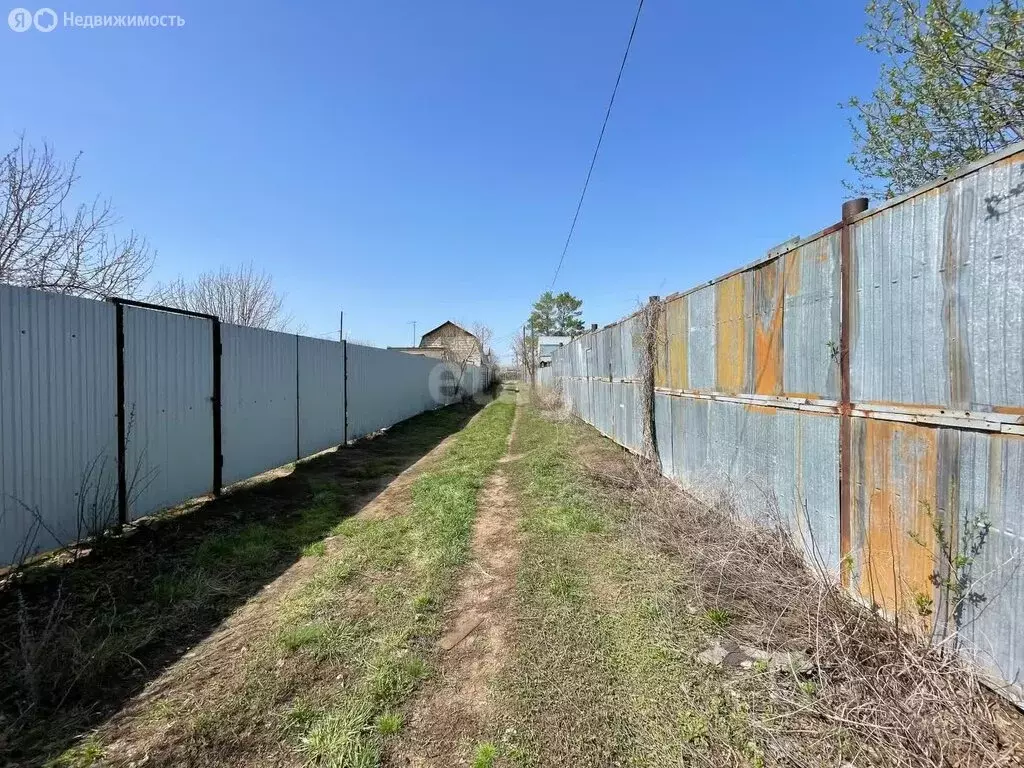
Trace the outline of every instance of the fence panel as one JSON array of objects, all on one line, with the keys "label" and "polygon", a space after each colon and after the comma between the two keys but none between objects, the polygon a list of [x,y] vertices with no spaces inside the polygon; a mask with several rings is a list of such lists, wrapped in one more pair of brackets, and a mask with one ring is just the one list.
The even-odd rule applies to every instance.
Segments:
[{"label": "fence panel", "polygon": [[709,286],[695,291],[688,296],[688,307],[689,313],[687,329],[689,337],[687,346],[688,354],[687,363],[689,388],[698,391],[710,392],[715,390],[716,378],[717,335],[716,330],[716,286]]},{"label": "fence panel", "polygon": [[340,342],[331,341],[299,336],[298,341],[299,390],[299,455],[307,456],[340,444],[344,441],[344,347]]},{"label": "fence panel", "polygon": [[[85,533],[91,522],[109,523],[116,520],[116,484],[117,428],[115,307],[110,304],[0,284],[0,565],[11,563],[26,543],[34,553],[70,543]],[[36,513],[44,526],[36,525]]]},{"label": "fence panel", "polygon": [[128,519],[131,520],[213,491],[213,322],[207,319],[126,306],[123,310],[126,435],[125,457],[128,494]]},{"label": "fence panel", "polygon": [[1024,243],[1024,211],[1018,186],[1024,176],[1024,151],[860,219],[853,226],[853,319],[851,351],[851,396],[854,402],[872,401],[945,407],[966,411],[1009,409],[1024,412]]},{"label": "fence panel", "polygon": [[223,480],[225,485],[245,479],[296,460],[299,452],[297,433],[297,343],[294,335],[227,324],[222,324],[222,442],[224,459]]},{"label": "fence panel", "polygon": [[451,402],[457,378],[448,366],[435,359],[405,353],[350,344],[348,352],[349,373],[348,384],[349,439],[354,439],[395,424],[421,412]]},{"label": "fence panel", "polygon": [[782,331],[783,369],[783,389],[786,396],[833,400],[840,398],[840,389],[838,357],[840,338],[840,232],[836,230],[787,252],[782,261],[784,296]]}]

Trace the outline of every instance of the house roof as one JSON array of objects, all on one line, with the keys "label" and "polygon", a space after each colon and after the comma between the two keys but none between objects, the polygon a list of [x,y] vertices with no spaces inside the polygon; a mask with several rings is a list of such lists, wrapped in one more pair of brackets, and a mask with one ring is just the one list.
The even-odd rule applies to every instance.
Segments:
[{"label": "house roof", "polygon": [[544,346],[559,346],[570,343],[573,337],[571,336],[540,336],[538,340],[538,344]]},{"label": "house roof", "polygon": [[422,338],[426,337],[447,325],[450,325],[476,339],[475,335],[453,322],[449,320],[436,327],[425,332],[421,336],[421,347],[422,345]]}]

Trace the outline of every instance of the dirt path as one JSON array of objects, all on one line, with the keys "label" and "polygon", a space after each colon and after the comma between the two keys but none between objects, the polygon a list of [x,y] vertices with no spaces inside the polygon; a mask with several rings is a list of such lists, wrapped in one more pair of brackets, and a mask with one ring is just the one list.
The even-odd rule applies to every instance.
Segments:
[{"label": "dirt path", "polygon": [[[506,656],[506,639],[511,623],[510,608],[520,557],[518,524],[519,510],[503,466],[520,457],[506,454],[481,491],[472,544],[472,558],[466,567],[459,585],[457,596],[447,614],[444,633],[438,642],[439,667],[436,679],[414,702],[403,736],[391,751],[390,765],[416,767],[470,765],[475,744],[487,732],[493,709],[491,687]],[[507,443],[511,449],[519,418],[518,408]]]}]

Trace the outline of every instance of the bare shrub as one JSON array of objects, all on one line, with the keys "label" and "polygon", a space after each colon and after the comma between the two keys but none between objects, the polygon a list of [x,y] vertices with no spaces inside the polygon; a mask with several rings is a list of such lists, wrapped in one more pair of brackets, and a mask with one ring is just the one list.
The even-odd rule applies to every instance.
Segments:
[{"label": "bare shrub", "polygon": [[752,699],[754,726],[768,748],[767,758],[784,765],[857,765],[943,768],[1024,764],[1024,735],[1019,714],[985,687],[952,647],[914,636],[853,600],[824,570],[810,568],[778,516],[768,510],[769,525],[752,527],[737,516],[726,492],[710,491],[711,504],[695,499],[662,478],[649,463],[638,459],[630,482],[632,519],[638,537],[646,544],[683,561],[691,579],[687,592],[695,592],[704,611],[729,618],[727,631],[731,638],[773,651],[793,652],[806,662],[765,677],[768,689]]},{"label": "bare shrub", "polygon": [[525,327],[513,338],[513,354],[514,366],[519,372],[520,380],[532,387],[535,383],[535,379],[538,362],[538,348],[537,337],[527,333]]},{"label": "bare shrub", "polygon": [[[83,470],[75,497],[75,531],[55,530],[40,510],[15,500],[28,514],[30,522],[17,545],[12,564],[0,573],[0,601],[9,594],[16,611],[12,619],[0,615],[0,623],[17,629],[0,635],[0,694],[8,698],[20,715],[7,725],[10,734],[14,734],[41,711],[58,711],[84,681],[94,679],[158,633],[156,627],[144,627],[129,638],[122,634],[120,610],[109,585],[98,585],[89,598],[90,616],[86,621],[81,616],[82,605],[76,603],[73,567],[76,561],[109,545],[113,536],[121,530],[118,504],[116,470],[105,454],[100,452]],[[53,586],[44,590],[33,584],[31,571],[38,552],[54,549],[47,557],[57,573]],[[153,473],[145,471],[142,456],[126,477],[129,506],[153,481]],[[129,442],[134,431],[134,410],[128,420],[125,439]],[[0,523],[4,513],[0,507]]]},{"label": "bare shrub", "polygon": [[531,400],[533,405],[547,418],[554,420],[566,420],[570,415],[562,395],[560,380],[556,379],[554,386],[549,388],[535,387],[531,388]]},{"label": "bare shrub", "polygon": [[636,313],[637,329],[633,339],[639,383],[642,441],[642,454],[649,459],[657,459],[657,444],[655,420],[655,373],[657,365],[657,353],[663,306],[657,296],[652,296],[647,303],[641,305]]},{"label": "bare shrub", "polygon": [[218,270],[205,272],[192,279],[180,277],[168,283],[159,285],[153,290],[152,301],[190,311],[217,315],[222,321],[255,328],[284,330],[292,319],[283,310],[284,296],[275,289],[272,278],[268,273],[258,270],[250,263],[231,269],[223,267]]}]

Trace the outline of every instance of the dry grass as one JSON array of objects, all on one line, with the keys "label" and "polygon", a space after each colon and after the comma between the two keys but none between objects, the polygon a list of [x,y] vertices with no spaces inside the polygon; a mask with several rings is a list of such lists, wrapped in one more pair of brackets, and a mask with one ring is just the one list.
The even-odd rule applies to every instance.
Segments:
[{"label": "dry grass", "polygon": [[683,562],[701,609],[727,617],[730,637],[768,650],[797,651],[808,663],[759,677],[764,689],[759,710],[752,713],[752,726],[768,760],[785,765],[856,765],[943,768],[1024,765],[1024,735],[1020,713],[992,694],[949,647],[936,647],[904,631],[853,600],[825,575],[811,571],[781,526],[753,527],[738,521],[727,498],[708,506],[672,486],[645,463],[635,459],[629,480],[635,534],[650,547]]}]

